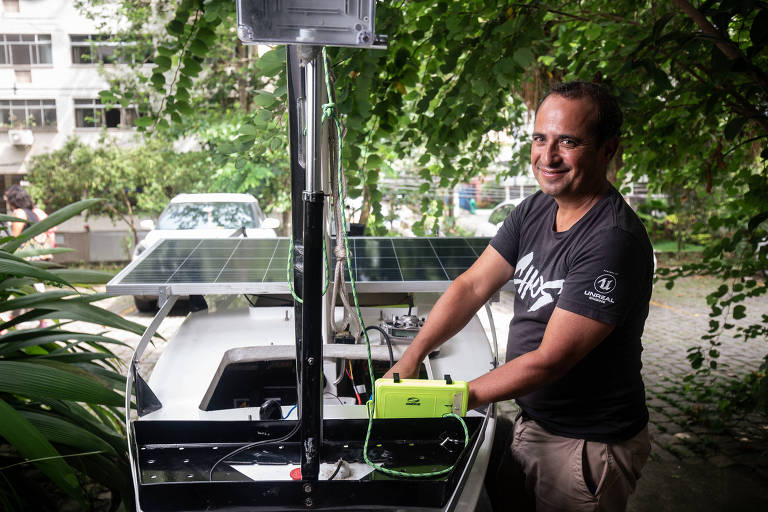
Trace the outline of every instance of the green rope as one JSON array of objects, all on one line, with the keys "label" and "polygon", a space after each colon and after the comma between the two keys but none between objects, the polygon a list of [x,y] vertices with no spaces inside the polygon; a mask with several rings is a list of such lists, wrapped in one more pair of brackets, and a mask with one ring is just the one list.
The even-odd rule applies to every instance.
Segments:
[{"label": "green rope", "polygon": [[[368,446],[370,439],[373,422],[373,411],[375,404],[374,390],[375,384],[370,343],[359,304],[354,277],[349,240],[347,235],[348,229],[346,217],[342,215],[344,241],[347,265],[349,270],[350,282],[356,313],[362,330],[366,345],[368,366],[371,383],[371,394],[368,406],[368,425],[363,450],[363,458],[368,465],[375,470],[392,476],[425,478],[439,476],[449,473],[453,469],[454,465],[442,470],[422,473],[408,473],[385,468],[372,462],[368,456]],[[329,73],[329,60],[324,46],[322,52],[324,63],[324,69],[328,103],[322,105],[323,115],[321,120],[331,119],[334,123],[337,135],[337,183],[340,203],[344,205],[345,201],[343,182],[342,156],[342,127],[337,115],[335,103],[331,101],[331,89]],[[465,436],[464,446],[468,446],[469,438],[468,429],[462,417],[449,412],[442,417],[455,417],[462,426]]]}]

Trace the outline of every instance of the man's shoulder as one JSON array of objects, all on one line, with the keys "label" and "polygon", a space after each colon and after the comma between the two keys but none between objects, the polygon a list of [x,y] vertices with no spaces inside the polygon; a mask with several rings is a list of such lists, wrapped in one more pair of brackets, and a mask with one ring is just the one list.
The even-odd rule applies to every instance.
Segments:
[{"label": "man's shoulder", "polygon": [[553,198],[547,195],[540,190],[527,197],[521,202],[515,210],[520,215],[526,216],[532,213],[535,214],[553,206],[555,202]]},{"label": "man's shoulder", "polygon": [[611,186],[609,193],[608,202],[611,211],[611,215],[608,224],[604,227],[620,230],[637,239],[650,242],[644,225],[636,213],[616,188]]}]

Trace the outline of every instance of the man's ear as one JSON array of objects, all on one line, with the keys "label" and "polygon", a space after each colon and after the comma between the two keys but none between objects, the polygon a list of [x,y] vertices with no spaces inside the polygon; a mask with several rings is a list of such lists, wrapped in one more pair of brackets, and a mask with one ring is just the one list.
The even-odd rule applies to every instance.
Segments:
[{"label": "man's ear", "polygon": [[615,154],[618,148],[619,142],[619,136],[613,136],[604,142],[601,150],[607,161],[611,160]]}]

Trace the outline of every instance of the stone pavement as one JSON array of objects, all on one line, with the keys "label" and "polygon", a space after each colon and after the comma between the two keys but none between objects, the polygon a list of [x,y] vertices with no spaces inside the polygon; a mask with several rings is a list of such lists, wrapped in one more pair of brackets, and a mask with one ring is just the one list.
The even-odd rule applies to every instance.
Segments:
[{"label": "stone pavement", "polygon": [[[694,510],[698,512],[768,510],[768,416],[754,413],[735,417],[714,429],[703,421],[695,422],[687,412],[706,409],[708,403],[696,403],[693,393],[683,392],[683,377],[693,372],[686,357],[688,348],[701,343],[700,336],[707,331],[709,319],[705,296],[717,287],[713,279],[694,277],[679,280],[673,290],[668,290],[661,284],[656,284],[643,338],[643,372],[650,415],[649,429],[652,435],[652,452],[634,495],[630,499],[628,510],[634,512],[683,511]],[[723,336],[722,341],[719,373],[724,376],[740,376],[757,369],[768,348],[764,340],[738,341]],[[744,321],[755,320],[768,312],[768,296],[747,302],[748,316]],[[513,401],[501,404],[502,415],[513,417],[518,411]],[[501,302],[494,306],[494,315],[504,314],[512,299],[503,297]],[[500,345],[506,336],[506,326],[500,335]],[[497,319],[497,331],[501,330]]]}]

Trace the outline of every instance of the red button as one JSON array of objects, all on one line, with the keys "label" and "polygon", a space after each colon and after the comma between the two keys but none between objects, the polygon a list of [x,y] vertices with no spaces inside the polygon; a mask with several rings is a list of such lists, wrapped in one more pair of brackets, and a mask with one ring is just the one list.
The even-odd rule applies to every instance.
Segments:
[{"label": "red button", "polygon": [[301,469],[299,468],[294,468],[294,469],[290,471],[290,476],[292,480],[301,480],[302,478],[301,473]]}]

